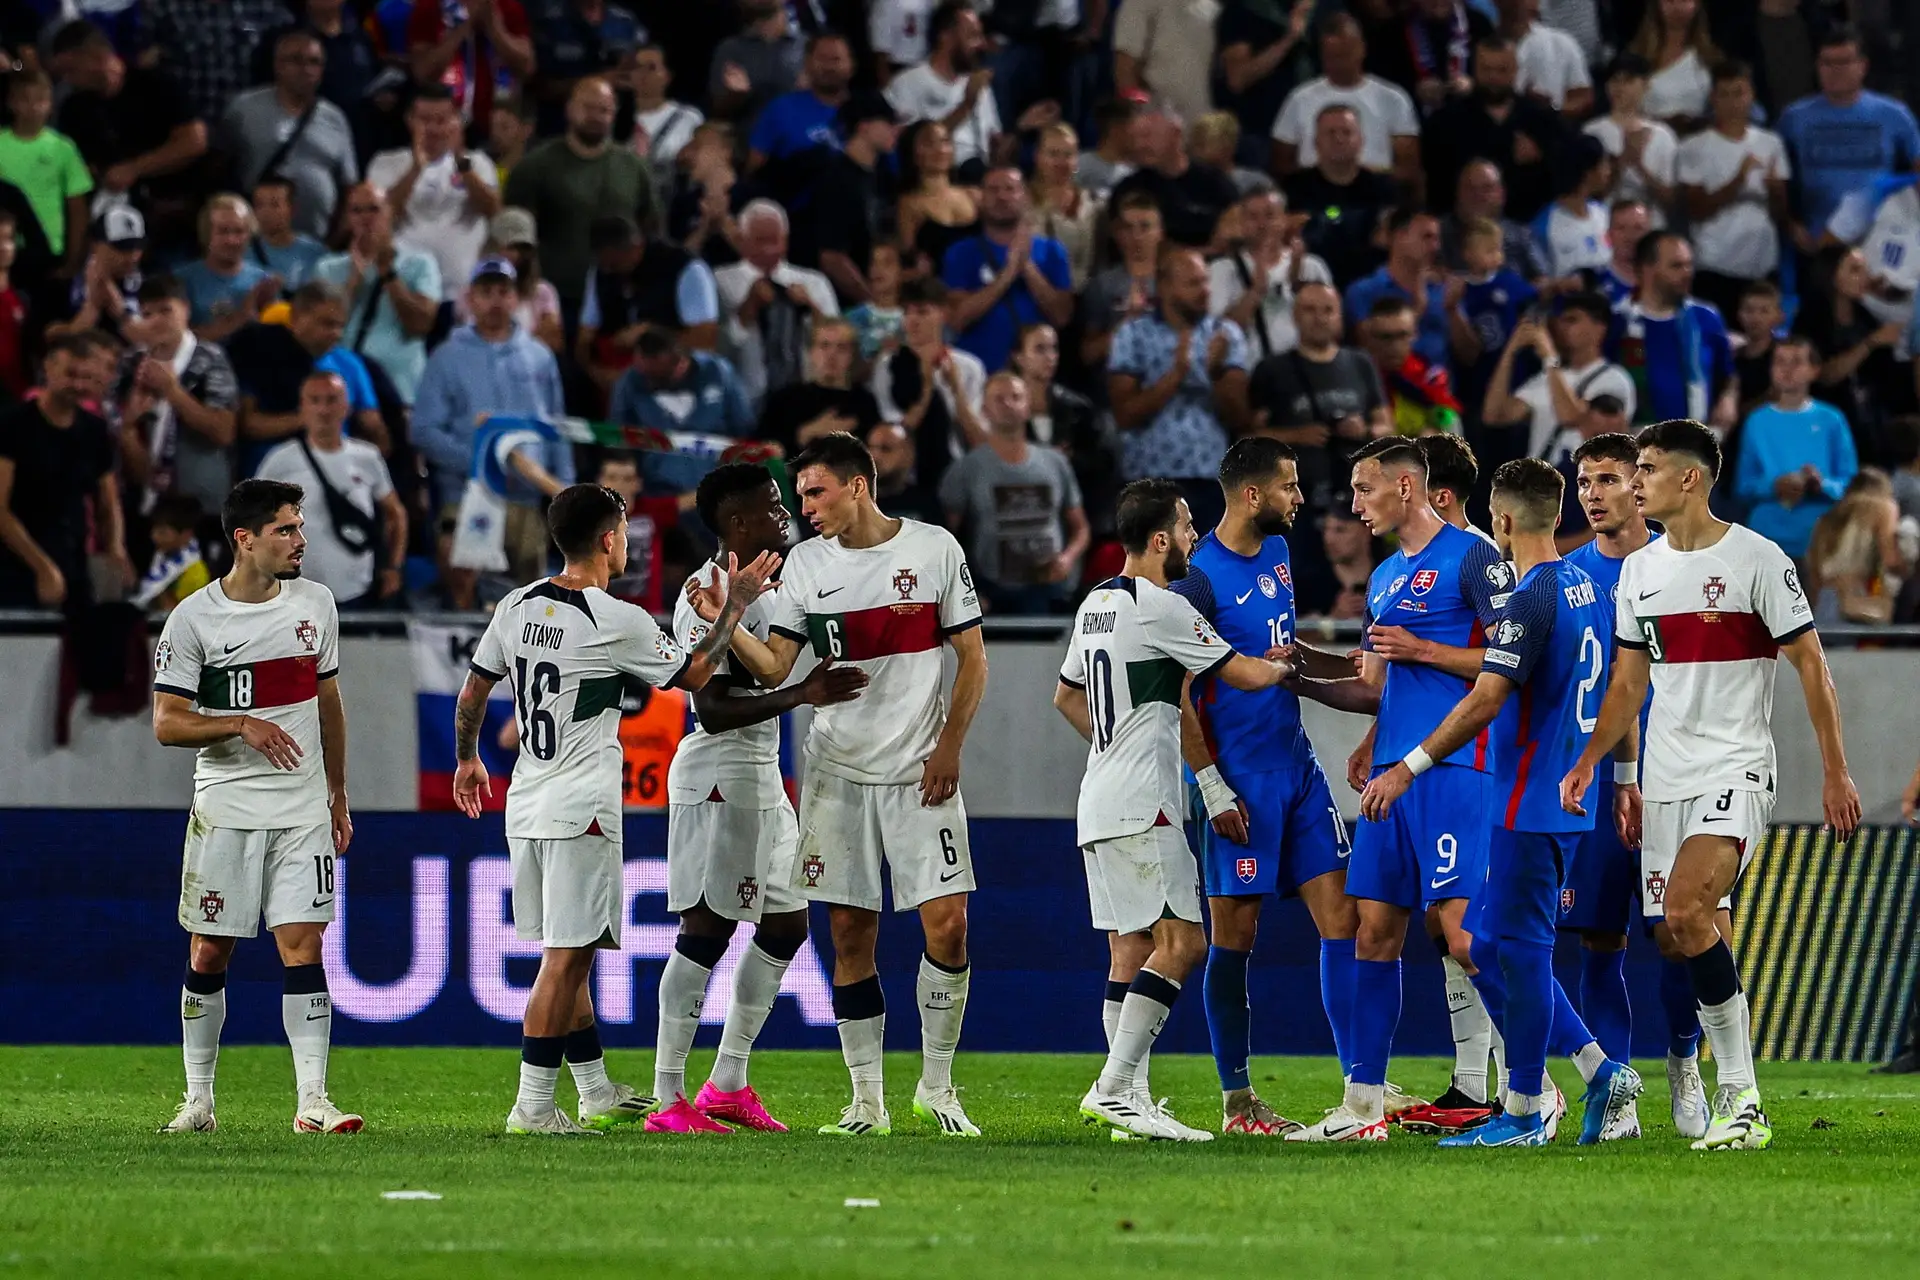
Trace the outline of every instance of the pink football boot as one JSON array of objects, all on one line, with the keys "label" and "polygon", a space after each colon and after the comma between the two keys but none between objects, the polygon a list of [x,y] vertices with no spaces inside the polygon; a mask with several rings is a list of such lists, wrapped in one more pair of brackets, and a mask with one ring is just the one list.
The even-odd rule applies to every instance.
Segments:
[{"label": "pink football boot", "polygon": [[704,1115],[682,1095],[675,1098],[672,1104],[649,1115],[644,1122],[644,1131],[650,1133],[731,1133],[730,1129]]},{"label": "pink football boot", "polygon": [[770,1116],[754,1089],[750,1085],[733,1092],[720,1091],[710,1080],[703,1085],[692,1105],[708,1118],[763,1132],[788,1132],[788,1127]]}]

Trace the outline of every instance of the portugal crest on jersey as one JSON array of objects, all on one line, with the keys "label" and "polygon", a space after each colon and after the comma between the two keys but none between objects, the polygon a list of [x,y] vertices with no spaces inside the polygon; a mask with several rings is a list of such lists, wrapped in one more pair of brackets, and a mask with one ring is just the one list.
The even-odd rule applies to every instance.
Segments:
[{"label": "portugal crest on jersey", "polygon": [[810,852],[801,864],[801,871],[807,888],[817,888],[825,870],[824,862],[818,855]]},{"label": "portugal crest on jersey", "polygon": [[1410,585],[1412,593],[1416,595],[1423,595],[1428,593],[1438,581],[1439,577],[1438,571],[1433,569],[1421,569],[1412,576]]},{"label": "portugal crest on jersey", "polygon": [[1663,905],[1666,880],[1664,873],[1656,870],[1648,874],[1646,881],[1647,893],[1652,905]]},{"label": "portugal crest on jersey", "polygon": [[295,637],[308,653],[315,652],[318,636],[318,629],[310,619],[301,619],[295,627]]},{"label": "portugal crest on jersey", "polygon": [[216,891],[208,890],[201,898],[198,905],[203,915],[204,921],[208,923],[217,923],[220,915],[226,905],[223,896]]},{"label": "portugal crest on jersey", "polygon": [[1721,576],[1714,576],[1709,578],[1703,583],[1702,590],[1708,609],[1715,609],[1726,591],[1726,584]]},{"label": "portugal crest on jersey", "polygon": [[756,877],[748,876],[742,879],[737,886],[736,891],[740,907],[744,910],[751,910],[758,893],[758,889]]},{"label": "portugal crest on jersey", "polygon": [[913,593],[918,587],[918,579],[916,574],[912,569],[902,568],[896,572],[892,580],[892,585],[903,601],[910,600]]}]

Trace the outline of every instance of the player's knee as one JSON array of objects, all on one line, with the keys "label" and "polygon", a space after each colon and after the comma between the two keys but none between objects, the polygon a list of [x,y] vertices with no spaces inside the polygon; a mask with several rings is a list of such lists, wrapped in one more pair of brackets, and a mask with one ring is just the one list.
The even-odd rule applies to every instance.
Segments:
[{"label": "player's knee", "polygon": [[766,915],[755,928],[754,943],[765,953],[777,959],[791,960],[808,937],[808,920],[806,911]]},{"label": "player's knee", "polygon": [[1696,901],[1669,892],[1665,906],[1666,922],[1670,932],[1683,942],[1714,931],[1715,903]]},{"label": "player's knee", "polygon": [[841,958],[858,957],[871,957],[877,940],[878,918],[876,913],[836,907],[830,913],[830,932],[836,956]]},{"label": "player's knee", "polygon": [[1581,937],[1581,945],[1586,950],[1599,953],[1608,953],[1624,951],[1628,941],[1626,935],[1599,931],[1585,931]]},{"label": "player's knee", "polygon": [[190,941],[189,967],[195,972],[207,974],[222,973],[228,969],[235,940],[194,935]]},{"label": "player's knee", "polygon": [[1363,959],[1392,959],[1399,955],[1404,940],[1405,922],[1380,918],[1363,911],[1359,915],[1355,934],[1356,954]]},{"label": "player's knee", "polygon": [[957,963],[965,954],[967,934],[967,920],[963,911],[923,919],[923,930],[925,935],[927,954],[944,963]]},{"label": "player's knee", "polygon": [[274,933],[276,946],[283,964],[289,966],[319,964],[323,961],[323,925],[285,925]]},{"label": "player's knee", "polygon": [[680,930],[682,934],[706,938],[731,938],[736,923],[715,913],[703,900],[681,914]]},{"label": "player's knee", "polygon": [[1654,925],[1652,935],[1656,946],[1665,960],[1673,962],[1684,962],[1687,958],[1686,952],[1680,945],[1668,923],[1664,919]]}]

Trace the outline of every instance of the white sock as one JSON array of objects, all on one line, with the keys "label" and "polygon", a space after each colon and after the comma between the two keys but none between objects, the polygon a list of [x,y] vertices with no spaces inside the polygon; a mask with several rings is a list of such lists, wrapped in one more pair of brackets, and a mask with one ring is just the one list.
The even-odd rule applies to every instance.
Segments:
[{"label": "white sock", "polygon": [[1363,1119],[1378,1120],[1384,1116],[1384,1085],[1356,1083],[1349,1081],[1346,1086],[1343,1104],[1348,1110]]},{"label": "white sock", "polygon": [[849,1071],[855,1099],[867,1101],[879,1105],[883,1105],[883,1053],[885,1018],[883,1013],[876,1017],[841,1021],[837,1024],[844,1060]]},{"label": "white sock", "polygon": [[560,1072],[558,1067],[541,1067],[530,1064],[523,1059],[520,1065],[520,1081],[515,1107],[527,1116],[538,1116],[552,1109],[555,1104],[555,1089]]},{"label": "white sock", "polygon": [[1493,1062],[1492,1089],[1488,1096],[1494,1096],[1504,1090],[1507,1077],[1506,1051],[1504,1038],[1497,1026],[1492,1026],[1489,1018],[1491,1034],[1490,1048]]},{"label": "white sock", "polygon": [[676,949],[668,957],[659,985],[654,1094],[664,1104],[671,1105],[675,1098],[685,1095],[685,1066],[699,1024],[711,971]]},{"label": "white sock", "polygon": [[583,1099],[610,1091],[610,1084],[604,1055],[587,1062],[569,1062],[568,1066],[579,1093]]},{"label": "white sock", "polygon": [[1107,999],[1102,1002],[1102,1020],[1107,1046],[1111,1051],[1118,1027],[1123,1002]]},{"label": "white sock", "polygon": [[1539,1114],[1543,1116],[1547,1108],[1547,1094],[1523,1095],[1508,1091],[1509,1105],[1505,1108],[1509,1113],[1517,1115]]},{"label": "white sock", "polygon": [[1475,1102],[1485,1102],[1487,1095],[1487,1066],[1492,1043],[1493,1023],[1476,989],[1462,965],[1450,954],[1442,960],[1446,996],[1456,1055],[1453,1084]]},{"label": "white sock", "polygon": [[214,1085],[220,1038],[226,1015],[225,987],[218,991],[199,995],[183,988],[181,1011],[184,1066],[188,1098],[205,1101],[210,1108],[213,1104]]},{"label": "white sock", "polygon": [[1590,1083],[1597,1072],[1607,1061],[1606,1055],[1596,1042],[1591,1042],[1570,1056],[1571,1060],[1581,1075],[1583,1082]]},{"label": "white sock", "polygon": [[970,982],[970,966],[956,973],[937,964],[923,954],[917,980],[917,996],[920,1009],[923,1051],[922,1085],[930,1092],[951,1088],[952,1061],[959,1041]]},{"label": "white sock", "polygon": [[[1124,1094],[1139,1086],[1138,1067],[1144,1062],[1170,1014],[1171,1004],[1130,989],[1122,1005],[1111,1049],[1098,1081],[1100,1092],[1110,1095]],[[1181,984],[1160,978],[1177,995]],[[1153,972],[1142,969],[1143,976]]]},{"label": "white sock", "polygon": [[790,959],[779,959],[762,950],[756,942],[745,949],[735,970],[731,1001],[723,1029],[718,1055],[710,1077],[715,1088],[727,1092],[735,1092],[747,1086],[749,1055],[779,993]]},{"label": "white sock", "polygon": [[283,1026],[291,1048],[299,1102],[304,1105],[325,1096],[332,1012],[330,995],[325,991],[306,994],[283,994]]},{"label": "white sock", "polygon": [[1715,1061],[1718,1085],[1743,1091],[1757,1086],[1753,1063],[1749,1005],[1744,991],[1739,991],[1729,1000],[1714,1006],[1699,1005],[1700,1022],[1708,1037]]}]

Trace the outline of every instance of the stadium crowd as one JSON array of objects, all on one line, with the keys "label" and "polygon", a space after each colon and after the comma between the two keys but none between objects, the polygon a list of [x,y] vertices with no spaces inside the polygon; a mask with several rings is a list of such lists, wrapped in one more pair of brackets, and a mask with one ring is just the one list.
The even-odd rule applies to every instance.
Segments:
[{"label": "stadium crowd", "polygon": [[[1385,433],[1458,437],[1473,453],[1435,452],[1436,487],[1475,507],[1499,461],[1533,455],[1562,466],[1585,437],[1682,416],[1710,423],[1729,454],[1718,503],[1796,557],[1828,621],[1888,622],[1920,613],[1920,427],[1914,289],[1920,282],[1920,127],[1906,104],[1874,91],[1864,36],[1891,22],[1886,6],[1793,0],[787,0],[626,7],[601,0],[13,0],[0,7],[0,397],[0,608],[169,607],[223,568],[218,506],[235,479],[261,474],[307,487],[308,571],[351,609],[474,608],[546,568],[545,499],[592,475],[629,498],[635,556],[619,592],[657,609],[712,543],[691,503],[697,479],[724,457],[779,461],[827,432],[856,431],[875,452],[886,510],[955,527],[993,612],[1056,614],[1119,564],[1111,510],[1120,484],[1145,475],[1178,480],[1204,529],[1221,511],[1215,472],[1231,439],[1262,432],[1296,447],[1309,506],[1292,534],[1302,617],[1359,619],[1377,547],[1344,494],[1350,453]],[[1583,541],[1587,526],[1570,484],[1562,543]]]}]

